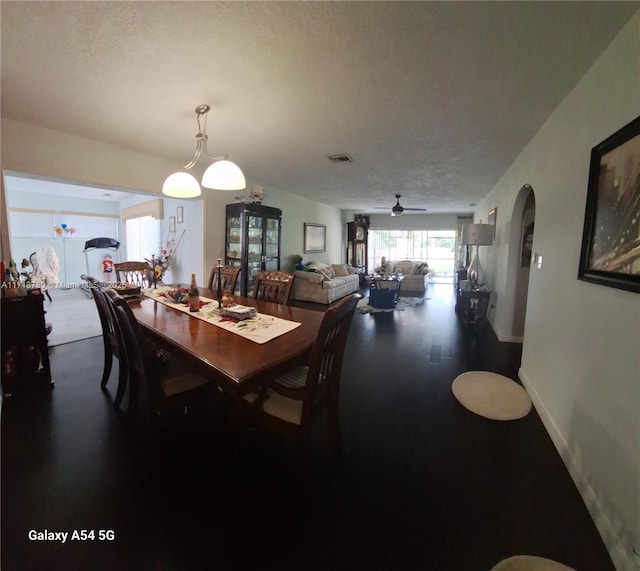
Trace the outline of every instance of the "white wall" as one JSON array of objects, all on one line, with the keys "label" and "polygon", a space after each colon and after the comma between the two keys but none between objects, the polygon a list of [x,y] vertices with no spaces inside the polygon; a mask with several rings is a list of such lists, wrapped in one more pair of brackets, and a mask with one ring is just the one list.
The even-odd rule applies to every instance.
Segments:
[{"label": "white wall", "polygon": [[498,205],[497,241],[484,265],[493,276],[496,295],[496,313],[491,317],[497,334],[510,333],[514,294],[507,281],[508,263],[514,259],[507,251],[512,221],[510,216],[519,190],[527,182],[533,187],[537,201],[533,250],[543,255],[543,269],[531,269],[522,360],[520,375],[597,524],[618,569],[634,569],[632,546],[640,537],[640,295],[577,280],[587,189],[591,149],[640,114],[639,11],[556,110],[478,208],[475,217],[486,220],[488,211]]}]

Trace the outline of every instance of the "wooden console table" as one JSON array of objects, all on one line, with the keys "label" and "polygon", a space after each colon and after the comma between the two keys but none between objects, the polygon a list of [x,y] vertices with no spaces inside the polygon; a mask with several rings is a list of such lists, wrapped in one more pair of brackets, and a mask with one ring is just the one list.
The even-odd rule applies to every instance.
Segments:
[{"label": "wooden console table", "polygon": [[457,308],[458,314],[464,326],[469,327],[474,327],[478,330],[485,325],[491,292],[487,290],[466,290],[458,289],[457,302]]},{"label": "wooden console table", "polygon": [[41,292],[31,292],[27,295],[18,297],[5,297],[1,298],[2,318],[1,322],[2,378],[2,389],[5,396],[35,388],[54,385],[51,377],[43,303],[44,297]]}]

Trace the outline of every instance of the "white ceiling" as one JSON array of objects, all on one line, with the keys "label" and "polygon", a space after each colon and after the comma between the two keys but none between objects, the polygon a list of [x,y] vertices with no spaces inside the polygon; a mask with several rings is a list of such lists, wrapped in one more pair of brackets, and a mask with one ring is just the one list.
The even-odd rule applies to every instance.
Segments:
[{"label": "white ceiling", "polygon": [[[165,157],[182,166],[190,160],[195,148],[195,106],[204,103],[212,106],[207,127],[211,154],[229,154],[243,170],[249,183],[272,189],[281,189],[343,208],[364,212],[395,204],[394,194],[401,193],[404,207],[425,207],[431,212],[471,211],[469,205],[482,200],[551,113],[640,6],[636,2],[44,2],[1,2],[2,116]],[[355,162],[334,164],[326,156],[347,152]]]}]

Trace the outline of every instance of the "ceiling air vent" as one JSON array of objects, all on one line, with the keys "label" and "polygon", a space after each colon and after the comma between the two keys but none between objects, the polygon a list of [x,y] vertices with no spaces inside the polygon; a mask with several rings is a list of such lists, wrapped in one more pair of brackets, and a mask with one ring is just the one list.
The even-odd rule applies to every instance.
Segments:
[{"label": "ceiling air vent", "polygon": [[345,162],[353,162],[353,160],[348,154],[344,153],[342,154],[338,154],[329,156],[328,159],[332,162],[338,163]]}]

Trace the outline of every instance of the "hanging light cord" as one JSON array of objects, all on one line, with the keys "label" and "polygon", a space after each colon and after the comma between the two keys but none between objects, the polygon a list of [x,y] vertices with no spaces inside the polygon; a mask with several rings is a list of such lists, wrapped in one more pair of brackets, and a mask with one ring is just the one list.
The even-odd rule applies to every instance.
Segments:
[{"label": "hanging light cord", "polygon": [[182,170],[189,170],[196,164],[200,156],[203,155],[212,160],[219,160],[228,159],[230,155],[224,155],[213,157],[208,154],[207,145],[208,137],[206,133],[206,126],[207,114],[210,109],[210,105],[199,105],[195,110],[197,116],[198,132],[196,135],[196,148],[194,156],[189,163],[182,167]]}]

